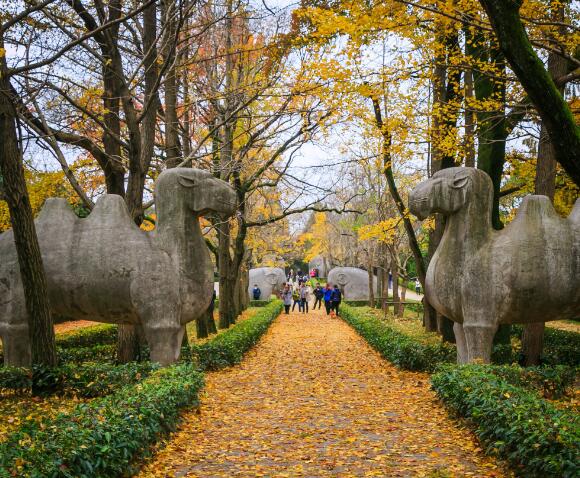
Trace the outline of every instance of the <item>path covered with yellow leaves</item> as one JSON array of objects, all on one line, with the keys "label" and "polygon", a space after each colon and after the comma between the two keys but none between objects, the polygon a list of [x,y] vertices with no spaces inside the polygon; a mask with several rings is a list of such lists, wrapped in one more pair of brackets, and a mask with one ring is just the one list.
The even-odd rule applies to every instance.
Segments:
[{"label": "path covered with yellow leaves", "polygon": [[208,375],[200,410],[188,412],[180,429],[144,468],[139,476],[146,477],[176,476],[199,477],[357,477],[372,476],[395,477],[504,477],[494,460],[483,455],[473,435],[451,419],[430,390],[428,375],[400,371],[381,358],[344,322],[324,316],[318,312],[307,315],[296,313],[278,318],[261,342],[247,356],[241,365]]}]

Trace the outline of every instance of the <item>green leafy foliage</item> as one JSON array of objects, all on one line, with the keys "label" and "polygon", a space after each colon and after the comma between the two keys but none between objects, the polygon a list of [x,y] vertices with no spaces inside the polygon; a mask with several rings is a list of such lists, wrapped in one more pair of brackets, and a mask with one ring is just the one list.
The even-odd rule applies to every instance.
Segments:
[{"label": "green leafy foliage", "polygon": [[384,357],[399,367],[407,370],[433,372],[438,364],[456,362],[456,351],[454,346],[444,342],[436,343],[425,343],[413,337],[407,336],[373,314],[347,306],[343,306],[341,316],[352,327],[374,348]]},{"label": "green leafy foliage", "polygon": [[107,395],[127,385],[138,382],[148,376],[150,372],[157,367],[153,364],[146,362],[140,363],[132,362],[127,364],[117,365],[106,363],[84,363],[80,365],[68,364],[53,368],[48,368],[36,365],[32,370],[24,368],[8,367],[0,368],[0,390],[7,389],[21,392],[29,392],[35,387],[35,395],[39,392],[52,393],[63,396],[73,396],[85,398],[92,398]]},{"label": "green leafy foliage", "polygon": [[[575,367],[580,366],[580,334],[572,331],[561,330],[546,326],[544,334],[544,347],[542,355],[542,363],[548,365],[567,365]],[[512,326],[514,334],[521,338],[523,331],[523,326]]]},{"label": "green leafy foliage", "polygon": [[239,363],[245,354],[260,338],[283,309],[283,303],[279,300],[274,300],[250,318],[221,333],[214,338],[200,345],[193,345],[191,348],[191,353],[202,370],[214,370],[233,365]]},{"label": "green leafy foliage", "polygon": [[574,384],[578,376],[578,369],[576,368],[562,365],[558,366],[547,366],[523,368],[516,365],[509,366],[481,366],[484,371],[495,374],[507,382],[513,385],[526,388],[535,391],[544,398],[551,399],[558,399],[563,397]]},{"label": "green leafy foliage", "polygon": [[101,324],[82,328],[73,331],[64,333],[58,336],[56,340],[57,346],[63,349],[86,347],[90,347],[98,344],[100,345],[115,344],[117,340],[117,326],[108,324]]},{"label": "green leafy foliage", "polygon": [[90,346],[72,348],[63,348],[57,347],[57,352],[60,364],[73,363],[80,364],[86,362],[90,362],[94,361],[115,363],[116,357],[116,344],[98,344]]},{"label": "green leafy foliage", "polygon": [[69,412],[60,414],[43,422],[26,423],[0,445],[0,476],[39,477],[63,477],[94,478],[130,475],[130,463],[136,456],[146,453],[148,447],[158,439],[159,435],[174,429],[179,419],[179,412],[181,408],[195,404],[199,391],[203,385],[203,376],[190,364],[180,364],[157,370],[137,385],[129,385],[110,395],[80,404]]},{"label": "green leafy foliage", "polygon": [[431,378],[433,388],[448,406],[460,415],[468,418],[475,425],[478,436],[488,446],[488,452],[496,453],[511,462],[523,477],[551,477],[570,478],[578,476],[580,469],[577,458],[580,454],[580,419],[578,415],[555,407],[547,401],[539,397],[536,391],[508,383],[526,381],[529,388],[533,388],[533,380],[526,380],[526,375],[513,371],[505,373],[506,379],[502,378],[501,367],[474,365],[444,367]]},{"label": "green leafy foliage", "polygon": [[272,302],[271,298],[270,300],[250,300],[249,305],[249,307],[264,307],[271,303]]}]

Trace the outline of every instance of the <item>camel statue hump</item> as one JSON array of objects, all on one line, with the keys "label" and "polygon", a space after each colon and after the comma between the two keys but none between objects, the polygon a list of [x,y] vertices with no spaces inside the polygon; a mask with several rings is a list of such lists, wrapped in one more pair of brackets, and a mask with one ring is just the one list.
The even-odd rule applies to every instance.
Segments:
[{"label": "camel statue hump", "polygon": [[132,224],[133,222],[130,216],[125,202],[121,196],[113,194],[105,194],[98,199],[93,210],[86,220],[92,221],[105,221],[110,224],[113,220],[116,224],[123,223],[127,223]]},{"label": "camel statue hump", "polygon": [[65,198],[47,198],[36,220],[37,223],[48,222],[52,223],[57,222],[63,224],[69,224],[75,222],[77,218],[70,205]]},{"label": "camel statue hump", "polygon": [[541,222],[547,218],[554,219],[560,219],[560,217],[555,210],[549,198],[543,195],[529,195],[524,198],[519,208],[514,221],[523,220],[535,223]]},{"label": "camel statue hump", "polygon": [[574,206],[568,217],[568,220],[572,223],[573,227],[578,228],[580,228],[580,199],[579,197],[576,201]]}]

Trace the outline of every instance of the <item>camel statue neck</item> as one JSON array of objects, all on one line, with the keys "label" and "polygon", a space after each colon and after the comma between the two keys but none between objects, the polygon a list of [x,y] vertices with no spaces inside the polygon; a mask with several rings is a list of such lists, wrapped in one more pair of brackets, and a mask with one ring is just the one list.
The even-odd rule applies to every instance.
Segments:
[{"label": "camel statue neck", "polygon": [[460,210],[446,218],[446,224],[442,240],[442,247],[451,247],[455,250],[462,250],[466,253],[472,253],[481,247],[486,241],[493,230],[491,223],[491,215],[492,203],[490,194],[479,194],[476,192],[471,192],[465,204]]},{"label": "camel statue neck", "polygon": [[205,272],[210,261],[209,254],[202,235],[198,217],[182,203],[170,197],[168,202],[161,199],[156,206],[157,212],[157,240],[161,248],[167,252],[180,267],[187,276],[195,275],[199,277],[198,273]]}]

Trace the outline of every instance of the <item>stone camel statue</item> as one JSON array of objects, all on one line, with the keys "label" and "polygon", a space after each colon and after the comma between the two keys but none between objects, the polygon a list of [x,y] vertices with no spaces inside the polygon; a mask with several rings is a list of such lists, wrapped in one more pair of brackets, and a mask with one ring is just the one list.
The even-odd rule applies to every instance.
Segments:
[{"label": "stone camel statue", "polygon": [[[135,225],[121,196],[106,194],[99,199],[90,215],[84,219],[78,218],[64,199],[48,199],[35,223],[48,283],[48,290],[52,313],[76,320],[85,319],[108,323],[140,324],[150,347],[152,361],[166,365],[178,360],[185,324],[196,319],[207,310],[212,297],[213,285],[213,269],[209,253],[201,232],[199,216],[211,211],[228,217],[236,210],[236,194],[230,186],[205,171],[188,168],[175,168],[163,172],[156,181],[155,196],[157,219],[156,229],[148,234]],[[30,348],[25,303],[12,230],[0,235],[0,329],[6,365],[25,366],[30,365]]]},{"label": "stone camel statue", "polygon": [[445,230],[441,241],[428,267],[425,292],[428,300],[438,312],[453,320],[458,352],[458,363],[479,361],[489,364],[494,334],[500,324],[533,323],[574,318],[580,312],[580,198],[576,203],[568,218],[564,219],[558,215],[547,197],[535,195],[525,197],[513,221],[499,232],[491,228],[491,213],[493,192],[491,179],[483,171],[466,167],[454,167],[437,172],[433,177],[417,186],[410,194],[408,209],[421,220],[434,212],[446,215]]}]

